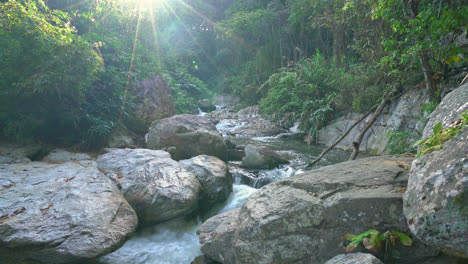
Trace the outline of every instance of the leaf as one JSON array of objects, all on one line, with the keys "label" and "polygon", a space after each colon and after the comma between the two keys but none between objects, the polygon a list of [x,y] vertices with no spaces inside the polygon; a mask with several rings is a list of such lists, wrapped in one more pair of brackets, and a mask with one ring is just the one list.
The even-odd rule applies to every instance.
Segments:
[{"label": "leaf", "polygon": [[427,141],[427,138],[426,138],[419,140],[414,143],[413,146],[415,147],[422,144]]},{"label": "leaf", "polygon": [[434,125],[433,129],[434,135],[439,134],[441,132],[442,128],[442,124],[443,123],[439,122],[438,123]]},{"label": "leaf", "polygon": [[349,233],[344,236],[346,240],[352,241],[352,238],[356,235],[350,234]]},{"label": "leaf", "polygon": [[364,239],[360,238],[362,239],[358,239],[351,242],[345,249],[345,253],[349,253],[353,251],[362,241]]},{"label": "leaf", "polygon": [[370,238],[366,238],[364,239],[363,240],[363,244],[365,248],[373,252],[376,252],[377,250],[377,249],[371,241],[371,239]]},{"label": "leaf", "polygon": [[409,247],[412,246],[412,239],[410,237],[403,233],[396,231],[392,231],[392,233],[396,235],[402,244]]}]

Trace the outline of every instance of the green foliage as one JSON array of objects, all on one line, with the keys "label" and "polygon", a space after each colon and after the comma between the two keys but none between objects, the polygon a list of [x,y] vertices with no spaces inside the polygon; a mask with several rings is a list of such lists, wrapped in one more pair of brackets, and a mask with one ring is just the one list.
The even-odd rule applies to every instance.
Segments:
[{"label": "green foliage", "polygon": [[76,140],[74,131],[79,127],[80,119],[80,108],[84,101],[85,94],[88,88],[102,69],[102,60],[94,50],[81,38],[74,35],[74,29],[69,26],[69,18],[65,13],[55,10],[49,10],[42,1],[25,1],[10,1],[6,3],[0,4],[0,52],[0,95],[0,112],[3,113],[0,119],[0,128],[5,136],[21,142],[33,139],[40,139],[46,141],[61,141],[66,133],[71,138]]},{"label": "green foliage", "polygon": [[442,149],[443,143],[451,139],[468,126],[468,111],[466,111],[461,114],[462,118],[458,120],[453,123],[448,127],[444,129],[441,122],[436,123],[433,128],[433,133],[430,137],[422,139],[414,143],[414,146],[421,146],[421,149],[417,152],[416,158],[427,153]]},{"label": "green foliage", "polygon": [[312,136],[316,136],[319,128],[324,124],[325,118],[332,111],[336,101],[336,93],[340,87],[344,84],[345,78],[344,69],[337,68],[333,65],[327,64],[323,56],[318,53],[311,59],[301,61],[292,68],[284,68],[278,73],[272,75],[259,89],[268,89],[268,95],[260,101],[260,108],[264,114],[275,115],[276,119],[280,119],[287,115],[300,120],[300,128]]},{"label": "green foliage", "polygon": [[357,235],[347,234],[346,233],[345,238],[352,242],[345,247],[345,252],[347,253],[351,252],[362,243],[363,246],[368,250],[375,253],[379,250],[384,251],[385,263],[393,262],[393,260],[399,258],[399,253],[395,248],[398,242],[405,246],[410,247],[412,246],[412,239],[403,233],[393,230],[382,233],[373,229],[367,231]]},{"label": "green foliage", "polygon": [[393,131],[388,133],[388,137],[389,141],[387,145],[387,154],[391,155],[404,154],[415,154],[416,152],[416,148],[414,147],[412,142],[416,141],[415,140],[413,136],[414,135],[407,131]]}]

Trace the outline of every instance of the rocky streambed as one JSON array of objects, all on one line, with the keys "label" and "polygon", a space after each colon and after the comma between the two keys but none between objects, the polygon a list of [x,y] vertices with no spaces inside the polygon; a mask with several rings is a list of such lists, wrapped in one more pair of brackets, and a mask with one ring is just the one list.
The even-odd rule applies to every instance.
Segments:
[{"label": "rocky streambed", "polygon": [[[413,240],[412,248],[398,246],[400,256],[395,263],[448,264],[463,263],[468,256],[468,232],[466,217],[468,137],[466,130],[450,140],[442,150],[424,156],[414,161],[412,157],[396,156],[363,157],[359,160],[344,162],[350,154],[335,149],[311,171],[305,170],[306,165],[322,151],[323,146],[306,146],[297,130],[286,130],[259,116],[257,108],[252,107],[236,112],[227,106],[205,116],[179,115],[153,122],[146,137],[147,148],[106,149],[106,153],[97,157],[55,149],[46,156],[33,146],[21,147],[6,144],[0,145],[0,263],[178,263],[325,263],[382,263],[370,254],[341,254],[346,244],[343,237],[347,233],[358,234],[372,228],[382,231],[395,230],[409,234]],[[467,85],[448,95],[433,114],[434,118],[444,116],[444,127],[468,108]],[[383,253],[376,253],[383,260]]]}]

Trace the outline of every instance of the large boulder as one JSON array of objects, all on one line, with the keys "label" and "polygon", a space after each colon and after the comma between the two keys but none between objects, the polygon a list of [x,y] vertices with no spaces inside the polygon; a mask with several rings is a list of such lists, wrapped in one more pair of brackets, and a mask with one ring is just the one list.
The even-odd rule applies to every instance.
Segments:
[{"label": "large boulder", "polygon": [[468,137],[468,129],[466,129],[444,144],[441,150],[423,155],[414,161],[411,168],[407,191],[404,197],[404,211],[410,228],[413,234],[427,244],[440,249],[445,253],[461,257],[468,258]]},{"label": "large boulder", "polygon": [[170,154],[164,151],[143,149],[108,149],[108,153],[99,156],[97,160],[99,169],[111,175],[114,174],[112,178],[116,180],[121,186],[121,190],[127,200],[135,210],[141,222],[144,224],[161,222],[167,220],[190,213],[196,209],[198,203],[200,188],[200,183],[194,175],[181,168],[177,162],[171,159]]},{"label": "large boulder", "polygon": [[204,155],[200,155],[190,159],[179,161],[181,167],[195,175],[200,183],[204,194],[208,203],[213,203],[226,200],[232,191],[232,177],[227,165],[225,162],[215,157]]},{"label": "large boulder", "polygon": [[130,234],[135,230],[138,220],[134,211],[124,198],[115,184],[98,170],[95,162],[87,162],[85,166],[77,162],[68,162],[60,164],[51,164],[39,162],[33,162],[24,164],[18,164],[0,165],[0,258],[2,263],[82,263],[87,260],[109,253],[119,248]]},{"label": "large boulder", "polygon": [[325,263],[326,264],[382,264],[384,263],[374,256],[370,254],[358,253],[354,253],[350,254],[343,254],[336,256]]},{"label": "large boulder", "polygon": [[246,168],[253,169],[272,169],[281,165],[289,162],[274,151],[266,147],[253,145],[247,145],[245,148],[245,157],[242,158],[242,162],[241,166]]},{"label": "large boulder", "polygon": [[446,127],[452,123],[452,122],[461,118],[461,113],[468,111],[468,83],[467,83],[455,90],[445,96],[441,102],[437,107],[431,114],[428,119],[427,123],[423,131],[422,138],[427,138],[433,134],[433,128],[436,123],[441,122],[444,128]]},{"label": "large boulder", "polygon": [[[223,263],[323,263],[344,251],[342,246],[345,233],[358,234],[373,228],[381,231],[394,230],[409,233],[402,207],[402,196],[406,186],[409,168],[412,158],[387,156],[388,157],[375,157],[345,162],[321,168],[266,185],[248,199],[241,208],[211,218],[200,227],[200,235],[201,249],[204,254]],[[414,263],[423,258],[438,254],[437,250],[428,248],[415,240],[412,248],[401,248],[402,263]]]},{"label": "large boulder", "polygon": [[[387,104],[371,128],[364,136],[361,143],[360,150],[375,154],[381,154],[385,153],[390,142],[389,133],[396,131],[406,131],[410,134],[415,135],[424,128],[424,123],[421,117],[424,114],[422,110],[421,105],[429,102],[430,100],[426,89],[409,92],[394,100]],[[318,142],[325,145],[330,146],[346,131],[358,120],[362,118],[364,114],[349,112],[344,116],[332,121],[330,124],[319,131]],[[369,115],[365,120],[352,129],[348,135],[343,140],[338,143],[337,148],[348,150],[353,150],[353,141],[363,128],[370,117]]]},{"label": "large boulder", "polygon": [[198,106],[201,111],[209,113],[210,112],[216,110],[216,106],[208,99],[203,99],[198,102]]},{"label": "large boulder", "polygon": [[204,154],[217,157],[223,160],[226,160],[226,146],[222,136],[218,131],[210,119],[195,115],[182,114],[174,116],[157,121],[152,124],[146,137],[146,141],[148,148],[157,149],[176,147],[171,153],[175,160],[187,159]]},{"label": "large boulder", "polygon": [[129,91],[133,97],[133,104],[135,107],[130,116],[126,121],[130,130],[141,134],[146,133],[149,127],[153,121],[174,115],[175,111],[170,88],[167,85],[161,75],[156,75],[148,79],[142,81],[131,87]]}]

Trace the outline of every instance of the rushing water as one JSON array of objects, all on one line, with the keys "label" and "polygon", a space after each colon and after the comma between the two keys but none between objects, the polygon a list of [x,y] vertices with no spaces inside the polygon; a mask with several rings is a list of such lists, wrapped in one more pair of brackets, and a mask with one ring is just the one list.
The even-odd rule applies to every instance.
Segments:
[{"label": "rushing water", "polygon": [[[104,264],[189,264],[195,257],[202,255],[196,232],[200,225],[209,217],[237,207],[241,206],[245,200],[259,188],[264,185],[274,181],[295,175],[303,171],[309,162],[313,160],[323,150],[323,146],[308,146],[302,141],[289,137],[294,133],[286,133],[280,135],[268,137],[244,138],[235,136],[230,139],[235,145],[258,144],[269,147],[288,159],[290,163],[272,170],[248,170],[240,167],[240,162],[229,162],[229,166],[234,179],[233,191],[227,201],[216,206],[203,216],[193,216],[170,221],[151,227],[141,229],[118,250],[99,259],[97,263]],[[246,121],[240,121],[233,119],[225,119],[218,123],[217,129],[224,135],[232,135],[234,131],[240,129],[247,124]],[[350,154],[342,151],[333,150],[316,166],[323,166],[346,160]],[[200,110],[200,115],[206,114]]]}]

